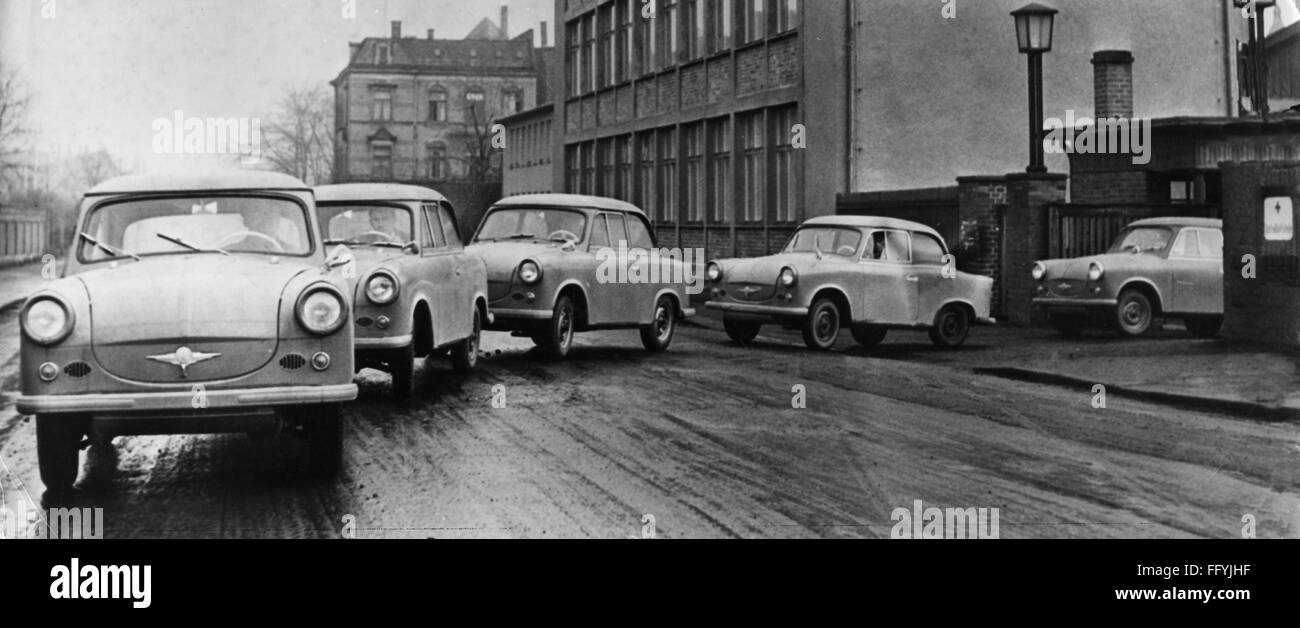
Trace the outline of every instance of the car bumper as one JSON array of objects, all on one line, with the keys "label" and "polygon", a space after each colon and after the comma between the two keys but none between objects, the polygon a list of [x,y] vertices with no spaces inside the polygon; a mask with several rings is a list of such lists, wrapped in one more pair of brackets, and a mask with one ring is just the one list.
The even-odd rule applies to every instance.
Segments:
[{"label": "car bumper", "polygon": [[1047,297],[1033,298],[1033,304],[1037,306],[1048,307],[1064,307],[1077,308],[1100,307],[1115,307],[1118,303],[1117,299],[1085,298]]},{"label": "car bumper", "polygon": [[228,390],[182,391],[159,393],[129,393],[73,395],[20,396],[15,405],[21,414],[109,413],[119,414],[142,413],[158,413],[172,411],[192,412],[196,409],[253,411],[271,407],[327,404],[348,402],[356,399],[358,392],[356,383],[326,386],[293,386]]},{"label": "car bumper", "polygon": [[773,306],[769,305],[732,303],[711,301],[706,303],[707,309],[718,310],[729,313],[764,316],[793,316],[800,317],[808,315],[809,309],[805,307]]},{"label": "car bumper", "polygon": [[404,335],[384,338],[366,338],[358,337],[354,339],[355,348],[358,353],[369,351],[383,351],[403,348],[413,343],[413,335]]},{"label": "car bumper", "polygon": [[507,309],[493,308],[494,323],[504,320],[548,320],[552,318],[553,314],[553,310],[533,309]]}]

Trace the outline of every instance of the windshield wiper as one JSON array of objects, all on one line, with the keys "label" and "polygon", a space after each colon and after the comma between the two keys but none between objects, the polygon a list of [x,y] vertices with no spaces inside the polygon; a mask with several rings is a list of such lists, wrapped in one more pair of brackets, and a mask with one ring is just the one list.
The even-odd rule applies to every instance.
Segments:
[{"label": "windshield wiper", "polygon": [[390,248],[404,249],[410,247],[414,242],[405,244],[394,242],[364,242],[352,240],[326,239],[325,244],[331,246],[341,245],[346,246],[372,246]]},{"label": "windshield wiper", "polygon": [[505,238],[505,240],[520,240],[537,239],[537,236],[533,234],[517,234],[512,236]]},{"label": "windshield wiper", "polygon": [[84,232],[80,232],[79,236],[94,246],[115,257],[129,256],[136,261],[141,261],[138,255],[121,250],[99,241]]},{"label": "windshield wiper", "polygon": [[209,249],[205,249],[186,242],[180,238],[160,233],[154,234],[160,238],[196,252],[205,253],[220,253],[229,257],[230,253],[219,248]]}]

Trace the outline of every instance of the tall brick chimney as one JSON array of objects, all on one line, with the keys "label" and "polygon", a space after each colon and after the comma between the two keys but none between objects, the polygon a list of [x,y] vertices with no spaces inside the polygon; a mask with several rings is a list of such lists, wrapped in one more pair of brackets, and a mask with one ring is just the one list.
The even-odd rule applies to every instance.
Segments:
[{"label": "tall brick chimney", "polygon": [[502,4],[500,12],[500,24],[499,24],[503,39],[509,39],[509,11],[508,6]]},{"label": "tall brick chimney", "polygon": [[541,21],[540,28],[540,47],[548,47],[549,43],[548,22],[546,21]]},{"label": "tall brick chimney", "polygon": [[434,40],[435,38],[435,29],[429,28],[431,29],[427,29],[427,39],[430,40]]},{"label": "tall brick chimney", "polygon": [[1135,60],[1131,52],[1123,50],[1103,50],[1095,53],[1092,59],[1094,70],[1095,115],[1098,119],[1118,117],[1131,118],[1134,112],[1132,67]]},{"label": "tall brick chimney", "polygon": [[401,39],[401,21],[395,20],[391,22],[391,39],[396,40]]}]

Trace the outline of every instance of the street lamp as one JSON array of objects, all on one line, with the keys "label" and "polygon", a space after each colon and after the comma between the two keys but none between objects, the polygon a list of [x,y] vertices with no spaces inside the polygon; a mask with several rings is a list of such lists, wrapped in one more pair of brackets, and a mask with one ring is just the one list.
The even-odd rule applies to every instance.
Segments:
[{"label": "street lamp", "polygon": [[1042,54],[1051,50],[1054,31],[1054,20],[1057,10],[1039,3],[1031,3],[1011,13],[1015,21],[1019,51],[1028,55],[1029,77],[1030,148],[1031,163],[1027,169],[1028,173],[1046,173],[1042,135],[1044,119],[1043,110],[1043,85]]}]

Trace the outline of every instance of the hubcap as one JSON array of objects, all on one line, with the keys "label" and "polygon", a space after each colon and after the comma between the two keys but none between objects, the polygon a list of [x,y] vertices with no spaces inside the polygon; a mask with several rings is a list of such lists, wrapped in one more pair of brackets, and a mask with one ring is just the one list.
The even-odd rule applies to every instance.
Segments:
[{"label": "hubcap", "polygon": [[671,317],[666,307],[661,306],[657,309],[656,316],[656,328],[659,338],[663,339],[667,337],[671,329]]},{"label": "hubcap", "polygon": [[571,310],[566,309],[561,312],[558,323],[559,339],[562,346],[567,346],[570,342],[572,322],[572,315]]},{"label": "hubcap", "polygon": [[828,341],[832,338],[837,326],[837,318],[831,309],[826,309],[819,313],[815,328],[818,338],[823,341]]},{"label": "hubcap", "polygon": [[1123,312],[1123,317],[1125,324],[1131,327],[1138,327],[1144,324],[1147,318],[1147,313],[1146,308],[1139,302],[1135,301],[1131,301],[1125,305]]}]

